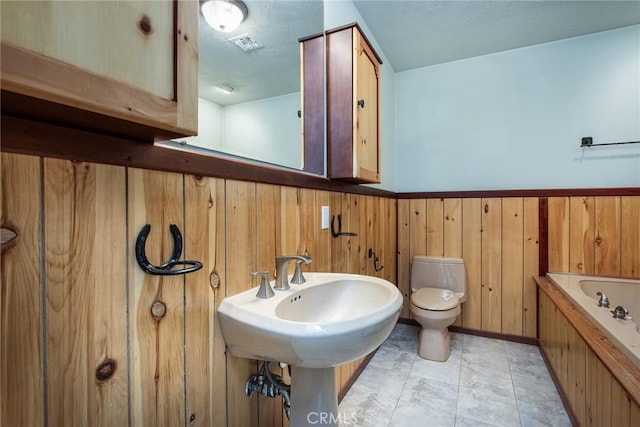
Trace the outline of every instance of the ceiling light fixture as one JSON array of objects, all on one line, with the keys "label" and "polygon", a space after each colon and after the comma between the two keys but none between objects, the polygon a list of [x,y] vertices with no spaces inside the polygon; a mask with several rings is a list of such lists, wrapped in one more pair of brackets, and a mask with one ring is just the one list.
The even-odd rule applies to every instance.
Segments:
[{"label": "ceiling light fixture", "polygon": [[217,86],[216,85],[216,89],[221,92],[225,94],[229,95],[233,93],[235,89],[232,85],[228,84],[221,84]]},{"label": "ceiling light fixture", "polygon": [[202,13],[207,23],[213,28],[222,32],[231,32],[238,28],[241,23],[245,20],[248,15],[248,9],[245,3],[240,0],[208,0],[202,3],[201,8]]}]

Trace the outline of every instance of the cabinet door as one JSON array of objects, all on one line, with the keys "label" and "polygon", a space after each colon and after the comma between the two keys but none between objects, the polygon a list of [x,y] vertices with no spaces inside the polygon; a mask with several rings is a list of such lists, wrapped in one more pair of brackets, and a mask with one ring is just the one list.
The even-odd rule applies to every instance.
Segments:
[{"label": "cabinet door", "polygon": [[354,135],[354,149],[355,153],[354,166],[354,175],[368,182],[380,182],[379,175],[379,147],[378,124],[378,83],[378,62],[371,49],[358,31],[354,31],[354,41],[357,57],[354,63],[354,73],[355,83],[354,87],[356,104],[354,108],[354,120],[356,124]]},{"label": "cabinet door", "polygon": [[379,100],[380,60],[356,24],[353,24],[327,32],[327,165],[328,178],[345,180],[358,183],[380,183],[379,168],[380,164],[379,151]]},{"label": "cabinet door", "polygon": [[6,112],[111,134],[146,140],[156,140],[181,135],[191,135],[197,133],[197,2],[164,0],[151,2],[144,1],[72,2],[48,1],[4,1],[0,4],[2,45],[2,110]]}]

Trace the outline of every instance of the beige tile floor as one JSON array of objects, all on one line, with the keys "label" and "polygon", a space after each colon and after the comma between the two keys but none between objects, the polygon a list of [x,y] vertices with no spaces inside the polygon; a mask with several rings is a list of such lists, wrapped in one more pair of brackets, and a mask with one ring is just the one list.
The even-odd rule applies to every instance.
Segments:
[{"label": "beige tile floor", "polygon": [[380,348],[339,405],[340,426],[361,426],[365,427],[386,426],[410,427],[419,426],[501,426],[544,426],[563,427],[571,424],[537,346],[461,334],[452,334],[452,351],[448,362],[433,362],[417,357],[418,328],[410,325],[398,324],[390,336]]}]

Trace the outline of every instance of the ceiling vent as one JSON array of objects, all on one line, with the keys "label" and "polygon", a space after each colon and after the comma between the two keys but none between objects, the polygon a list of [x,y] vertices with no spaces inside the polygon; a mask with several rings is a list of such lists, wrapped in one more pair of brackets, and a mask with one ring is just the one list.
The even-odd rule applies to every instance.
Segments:
[{"label": "ceiling vent", "polygon": [[250,36],[246,33],[241,35],[230,38],[228,40],[236,45],[244,51],[248,52],[254,50],[264,47],[261,45]]}]

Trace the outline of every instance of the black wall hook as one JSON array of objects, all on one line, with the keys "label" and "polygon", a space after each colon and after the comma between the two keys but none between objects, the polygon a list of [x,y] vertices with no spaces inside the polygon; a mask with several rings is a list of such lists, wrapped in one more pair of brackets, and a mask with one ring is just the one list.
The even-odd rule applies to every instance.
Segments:
[{"label": "black wall hook", "polygon": [[378,265],[379,257],[374,253],[372,248],[369,248],[368,253],[368,257],[371,258],[373,257],[374,264],[374,268],[376,272],[377,272],[383,269],[384,267],[382,266],[378,267]]},{"label": "black wall hook", "polygon": [[338,230],[336,233],[334,226],[335,215],[332,215],[331,226],[331,233],[334,238],[336,238],[340,236],[357,236],[357,233],[351,232],[342,232],[342,229],[341,214],[337,214],[338,222]]},{"label": "black wall hook", "polygon": [[[183,244],[181,234],[178,227],[174,224],[170,224],[170,229],[174,242],[174,248],[171,256],[167,262],[159,266],[155,266],[150,263],[147,257],[145,248],[146,244],[146,240],[150,232],[151,227],[150,224],[145,224],[139,233],[136,241],[135,250],[135,255],[139,266],[147,273],[155,275],[177,275],[189,273],[198,270],[202,268],[202,263],[198,261],[180,261],[179,259],[182,253]],[[173,270],[177,266],[183,266],[187,268]]]}]

